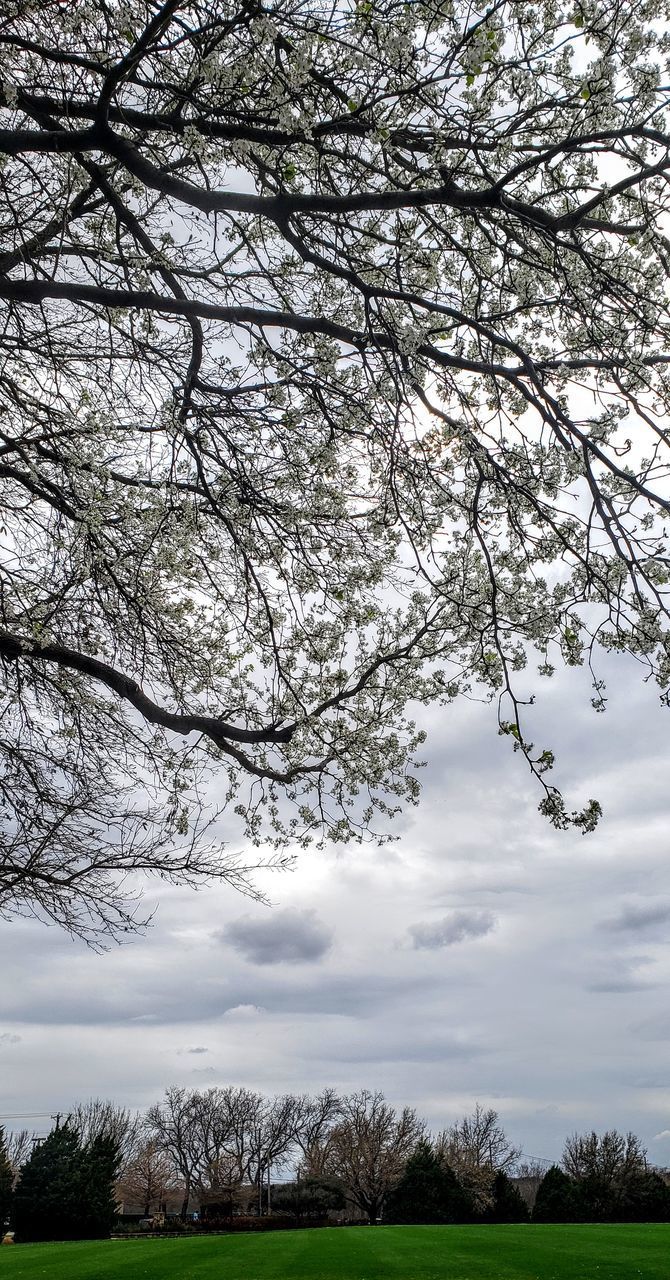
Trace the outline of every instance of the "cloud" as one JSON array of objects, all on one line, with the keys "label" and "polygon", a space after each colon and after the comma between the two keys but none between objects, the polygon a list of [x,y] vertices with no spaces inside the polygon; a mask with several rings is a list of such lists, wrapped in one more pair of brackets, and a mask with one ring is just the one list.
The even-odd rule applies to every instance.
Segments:
[{"label": "cloud", "polygon": [[231,922],[218,936],[251,963],[257,965],[270,965],[276,963],[298,964],[317,961],[325,955],[332,945],[333,933],[313,909],[294,909],[288,908],[259,919],[248,915]]},{"label": "cloud", "polygon": [[654,1135],[652,1141],[666,1140],[670,1138],[670,1129],[665,1129],[660,1132]]},{"label": "cloud", "polygon": [[639,930],[658,924],[670,922],[670,903],[651,903],[647,905],[638,906],[631,904],[625,905],[617,916],[603,922],[603,927],[615,931]]},{"label": "cloud", "polygon": [[245,1019],[258,1017],[265,1012],[265,1008],[254,1004],[246,1003],[242,1003],[226,1009],[223,1016],[229,1018],[233,1017]]},{"label": "cloud", "polygon": [[456,910],[435,923],[418,923],[409,927],[408,931],[412,938],[414,949],[433,950],[450,946],[469,939],[483,936],[491,932],[497,923],[496,918],[490,911]]},{"label": "cloud", "polygon": [[193,1054],[198,1055],[208,1053],[210,1052],[209,1048],[202,1046],[194,1046],[192,1047],[188,1047],[181,1051],[182,1052],[188,1054]]},{"label": "cloud", "polygon": [[17,1034],[8,1032],[0,1033],[0,1044],[18,1044],[21,1040],[21,1036]]}]

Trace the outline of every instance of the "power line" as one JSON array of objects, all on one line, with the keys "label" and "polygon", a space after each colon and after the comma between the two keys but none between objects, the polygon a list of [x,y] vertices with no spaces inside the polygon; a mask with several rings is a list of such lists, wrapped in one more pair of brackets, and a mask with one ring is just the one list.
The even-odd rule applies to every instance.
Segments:
[{"label": "power line", "polygon": [[40,1118],[53,1119],[54,1117],[53,1113],[13,1113],[11,1114],[0,1115],[0,1121],[12,1119],[29,1119]]}]

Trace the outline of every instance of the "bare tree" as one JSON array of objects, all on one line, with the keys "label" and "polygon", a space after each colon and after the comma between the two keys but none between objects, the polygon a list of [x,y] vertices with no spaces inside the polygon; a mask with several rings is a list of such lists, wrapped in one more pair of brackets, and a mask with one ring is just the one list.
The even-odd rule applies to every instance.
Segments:
[{"label": "bare tree", "polygon": [[250,1156],[247,1167],[248,1179],[257,1186],[258,1212],[262,1212],[264,1182],[269,1182],[272,1168],[281,1169],[296,1146],[302,1111],[301,1100],[293,1095],[287,1094],[266,1100],[259,1109],[250,1130]]},{"label": "bare tree", "polygon": [[332,1136],[336,1125],[341,1116],[341,1101],[335,1090],[331,1088],[327,1088],[314,1098],[306,1095],[301,1100],[301,1112],[296,1137],[296,1141],[302,1157],[302,1171],[306,1176],[321,1177],[327,1173],[329,1165]]},{"label": "bare tree", "polygon": [[647,1169],[647,1154],[639,1139],[631,1132],[624,1135],[615,1130],[610,1130],[600,1135],[593,1132],[581,1135],[574,1134],[566,1140],[562,1158],[562,1167],[567,1174],[577,1180],[596,1179],[608,1186],[624,1183]]},{"label": "bare tree", "polygon": [[209,1132],[203,1145],[207,1181],[211,1188],[230,1187],[234,1188],[252,1180],[251,1168],[253,1164],[256,1147],[255,1135],[262,1122],[261,1118],[267,1105],[263,1095],[242,1087],[229,1087],[224,1089],[208,1091],[196,1105],[209,1113]]},{"label": "bare tree", "polygon": [[229,820],[278,865],[294,845],[388,834],[388,817],[419,794],[413,759],[424,738],[409,709],[476,691],[497,703],[499,728],[538,779],[542,809],[554,824],[592,830],[600,810],[594,799],[572,813],[548,778],[553,752],[530,741],[531,658],[547,678],[558,664],[588,665],[596,711],[607,703],[597,660],[600,649],[631,651],[668,699],[668,336],[670,330],[665,48],[657,7],[595,0],[569,14],[554,3],[434,4],[433,0],[223,5],[222,0],[132,0],[117,8],[90,0],[74,5],[6,1],[0,33],[0,240],[0,505],[0,757],[0,910],[31,912],[93,939],[121,937],[143,920],[129,890],[139,872],[193,884],[212,876],[249,888],[249,869],[231,857],[209,824],[207,781],[215,771]]},{"label": "bare tree", "polygon": [[484,1108],[480,1103],[476,1103],[474,1111],[438,1135],[435,1146],[452,1167],[484,1168],[494,1173],[500,1170],[508,1172],[515,1166],[521,1153],[510,1141],[501,1125],[497,1111],[491,1108]]},{"label": "bare tree", "polygon": [[485,1108],[477,1103],[473,1112],[438,1135],[435,1142],[435,1150],[439,1157],[455,1171],[460,1180],[469,1192],[479,1212],[490,1206],[495,1175],[499,1171],[508,1172],[516,1166],[520,1151],[509,1140],[499,1120],[498,1112],[491,1108]]},{"label": "bare tree", "polygon": [[401,1176],[406,1161],[424,1134],[425,1127],[412,1108],[406,1107],[399,1113],[386,1102],[382,1093],[364,1091],[341,1098],[341,1117],[332,1131],[329,1142],[328,1167],[323,1171],[337,1178],[345,1186],[350,1201],[375,1224],[382,1213],[386,1198]]},{"label": "bare tree", "polygon": [[97,1138],[110,1139],[115,1143],[123,1165],[131,1159],[138,1141],[140,1128],[140,1118],[126,1108],[111,1101],[95,1098],[76,1104],[66,1119],[70,1127],[77,1135],[82,1146],[89,1147]]},{"label": "bare tree", "polygon": [[149,1108],[146,1121],[148,1131],[157,1147],[167,1153],[185,1188],[182,1215],[186,1214],[191,1191],[196,1190],[228,1196],[232,1201],[243,1184],[255,1186],[259,1213],[262,1206],[265,1182],[272,1167],[282,1168],[295,1148],[303,1111],[303,1100],[290,1095],[268,1098],[245,1088],[227,1087],[202,1091],[173,1088],[166,1092],[164,1103]]},{"label": "bare tree", "polygon": [[120,1200],[142,1205],[144,1216],[148,1217],[164,1209],[168,1195],[176,1189],[176,1181],[172,1158],[159,1145],[154,1137],[139,1143],[133,1155],[126,1163],[119,1180],[117,1189]]},{"label": "bare tree", "polygon": [[254,1160],[257,1144],[257,1134],[268,1104],[262,1095],[246,1088],[227,1087],[191,1092],[190,1099],[193,1128],[193,1148],[197,1155],[194,1175],[199,1189],[207,1192],[232,1194],[245,1182],[249,1182],[252,1177],[250,1170]]},{"label": "bare tree", "polygon": [[183,1088],[171,1087],[166,1090],[162,1103],[151,1106],[146,1115],[146,1130],[156,1147],[170,1158],[173,1171],[183,1188],[183,1198],[181,1208],[181,1217],[186,1218],[192,1191],[197,1179],[197,1171],[202,1159],[199,1128],[192,1093]]},{"label": "bare tree", "polygon": [[18,1178],[21,1167],[26,1161],[31,1153],[36,1136],[27,1129],[5,1132],[5,1144],[15,1183]]},{"label": "bare tree", "polygon": [[237,1180],[237,1171],[233,1167],[230,1150],[231,1139],[234,1132],[234,1124],[231,1105],[231,1096],[239,1091],[214,1088],[202,1092],[194,1091],[190,1096],[194,1137],[194,1148],[197,1152],[197,1162],[195,1172],[198,1190],[216,1190],[228,1186]]}]

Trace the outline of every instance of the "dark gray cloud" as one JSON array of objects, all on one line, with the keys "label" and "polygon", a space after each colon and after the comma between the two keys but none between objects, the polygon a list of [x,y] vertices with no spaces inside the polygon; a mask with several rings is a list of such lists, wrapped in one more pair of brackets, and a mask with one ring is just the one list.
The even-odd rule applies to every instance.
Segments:
[{"label": "dark gray cloud", "polygon": [[451,946],[457,943],[488,934],[494,929],[497,922],[492,912],[477,910],[454,910],[439,921],[432,923],[417,923],[409,927],[408,931],[412,939],[414,948],[432,950]]},{"label": "dark gray cloud", "polygon": [[618,915],[603,922],[603,928],[614,931],[638,931],[656,925],[670,922],[670,902],[653,902],[648,904],[627,904],[622,907]]},{"label": "dark gray cloud", "polygon": [[244,916],[231,922],[221,933],[221,938],[253,965],[269,965],[277,963],[299,964],[318,961],[331,949],[333,938],[332,930],[321,920],[314,909],[295,909],[287,908],[262,917]]},{"label": "dark gray cloud", "polygon": [[24,984],[11,998],[11,1019],[20,1025],[88,1027],[128,1025],[140,1031],[142,1027],[201,1023],[200,1034],[209,1035],[206,1026],[224,1016],[251,1017],[259,1013],[296,1016],[331,1015],[364,1018],[377,1010],[391,1011],[401,997],[415,999],[425,979],[413,970],[403,974],[368,972],[362,982],[358,974],[312,972],[295,966],[291,972],[266,966],[261,974],[234,972],[225,977],[211,971],[212,957],[208,951],[199,963],[188,965],[183,955],[180,979],[185,988],[176,985],[169,958],[165,957],[165,971],[138,972],[133,983],[111,982],[102,994],[69,981],[66,971],[53,971],[51,978]]},{"label": "dark gray cloud", "polygon": [[197,1055],[209,1053],[210,1051],[207,1047],[203,1046],[194,1046],[185,1048],[182,1052],[188,1054],[192,1054]]}]

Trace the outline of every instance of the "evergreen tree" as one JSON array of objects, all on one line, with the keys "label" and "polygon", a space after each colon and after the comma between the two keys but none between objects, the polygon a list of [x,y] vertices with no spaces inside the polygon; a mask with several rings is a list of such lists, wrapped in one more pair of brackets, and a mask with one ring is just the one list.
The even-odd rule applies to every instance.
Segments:
[{"label": "evergreen tree", "polygon": [[654,1171],[645,1171],[629,1181],[624,1188],[612,1216],[621,1221],[658,1222],[666,1222],[670,1220],[670,1186]]},{"label": "evergreen tree", "polygon": [[342,1185],[334,1178],[309,1176],[298,1182],[286,1184],[272,1191],[272,1207],[275,1212],[292,1214],[299,1217],[323,1218],[329,1210],[339,1210],[345,1207],[346,1199]]},{"label": "evergreen tree", "polygon": [[598,1171],[574,1182],[574,1193],[576,1206],[575,1219],[586,1222],[605,1222],[619,1219],[622,1213],[624,1199],[621,1185],[603,1176]]},{"label": "evergreen tree", "polygon": [[429,1143],[421,1141],[408,1161],[401,1179],[388,1200],[385,1215],[386,1222],[441,1222],[445,1220],[443,1206],[443,1170]]},{"label": "evergreen tree", "polygon": [[0,1234],[7,1223],[11,1212],[13,1185],[13,1172],[9,1159],[6,1146],[4,1128],[0,1125]]},{"label": "evergreen tree", "polygon": [[539,1186],[532,1217],[534,1222],[568,1222],[578,1220],[580,1216],[575,1184],[558,1166],[554,1165],[546,1173]]},{"label": "evergreen tree", "polygon": [[504,1171],[500,1170],[495,1175],[492,1190],[492,1205],[485,1215],[487,1221],[504,1223],[527,1222],[529,1217],[528,1206],[515,1185]]},{"label": "evergreen tree", "polygon": [[81,1178],[82,1155],[78,1136],[66,1125],[52,1131],[42,1143],[35,1147],[30,1157],[21,1170],[14,1197],[14,1225],[18,1236],[22,1241],[77,1238],[79,1232],[82,1187]]},{"label": "evergreen tree", "polygon": [[79,1186],[79,1212],[78,1235],[82,1238],[100,1238],[109,1236],[118,1212],[115,1188],[121,1162],[118,1139],[103,1134],[95,1137],[82,1153],[80,1163]]},{"label": "evergreen tree", "polygon": [[470,1220],[472,1214],[472,1206],[469,1196],[460,1183],[453,1169],[439,1160],[428,1142],[420,1142],[407,1163],[403,1176],[389,1198],[384,1217],[389,1222],[422,1223],[444,1223]]}]

